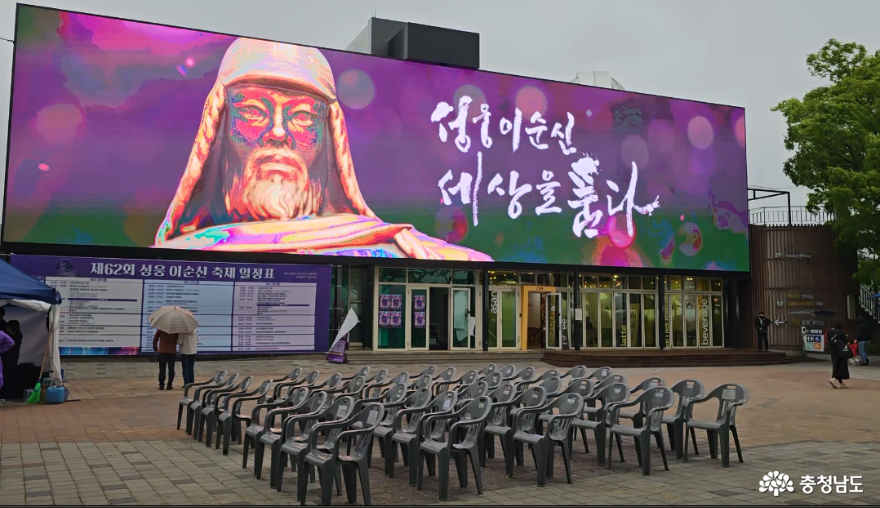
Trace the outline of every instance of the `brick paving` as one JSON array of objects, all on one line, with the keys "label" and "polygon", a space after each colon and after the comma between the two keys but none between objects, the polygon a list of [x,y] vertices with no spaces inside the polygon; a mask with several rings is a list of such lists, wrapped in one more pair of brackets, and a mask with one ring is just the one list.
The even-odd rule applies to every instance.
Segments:
[{"label": "brick paving", "polygon": [[[566,484],[561,461],[557,452],[556,476],[539,488],[530,454],[511,480],[504,473],[500,450],[483,471],[484,495],[477,495],[471,473],[467,489],[460,489],[452,471],[448,504],[544,505],[551,504],[880,504],[880,488],[867,480],[880,474],[880,367],[853,367],[849,390],[833,390],[827,383],[828,363],[801,363],[779,366],[660,369],[617,369],[633,384],[650,375],[660,375],[670,384],[682,378],[697,378],[709,389],[723,382],[739,382],[750,390],[750,400],[736,415],[745,461],[722,469],[719,460],[709,458],[705,433],[697,433],[701,454],[687,462],[670,457],[670,471],[664,471],[656,448],[653,453],[651,477],[640,474],[631,440],[624,443],[626,463],[614,462],[612,469],[597,466],[593,441],[588,455],[578,439],[572,460],[574,484]],[[247,470],[241,468],[241,445],[232,445],[228,457],[175,429],[177,403],[183,390],[168,392],[156,390],[156,364],[147,362],[69,362],[65,366],[72,400],[60,406],[29,406],[7,403],[0,411],[0,504],[74,505],[139,504],[292,504],[296,473],[286,472],[283,493],[269,488],[265,473],[262,480],[254,479],[252,456]],[[437,479],[426,476],[421,492],[407,485],[405,468],[398,463],[394,478],[385,478],[377,449],[370,473],[373,504],[437,504]],[[294,358],[197,363],[196,376],[203,380],[219,369],[254,376],[256,382],[282,375],[291,368]],[[803,494],[797,482],[805,475],[862,475],[862,494]],[[758,491],[758,481],[769,471],[782,471],[794,479],[796,490],[776,497]],[[305,369],[318,368],[326,376],[333,372],[352,373],[358,368],[311,359],[296,362]],[[420,365],[382,365],[392,371],[419,371]],[[308,494],[309,505],[319,501],[316,483]],[[715,409],[706,407],[696,415],[708,417]],[[333,497],[333,504],[345,504],[345,495]],[[459,373],[475,366],[458,365]]]}]

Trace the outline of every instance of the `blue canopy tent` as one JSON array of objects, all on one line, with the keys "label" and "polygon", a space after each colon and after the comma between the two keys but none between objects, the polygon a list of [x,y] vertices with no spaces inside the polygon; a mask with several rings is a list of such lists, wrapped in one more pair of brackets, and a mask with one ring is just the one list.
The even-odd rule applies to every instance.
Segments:
[{"label": "blue canopy tent", "polygon": [[45,357],[50,358],[47,365],[44,359],[43,365],[51,374],[52,379],[55,383],[60,385],[62,381],[60,371],[61,364],[58,342],[59,305],[62,300],[56,289],[32,277],[25,274],[4,261],[0,260],[0,307],[11,305],[35,311],[48,313],[49,323],[47,347]]}]

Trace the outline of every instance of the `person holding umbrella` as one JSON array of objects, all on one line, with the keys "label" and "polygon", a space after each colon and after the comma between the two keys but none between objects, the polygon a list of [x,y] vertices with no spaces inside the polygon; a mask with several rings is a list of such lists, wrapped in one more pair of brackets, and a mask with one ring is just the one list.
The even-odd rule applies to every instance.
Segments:
[{"label": "person holding umbrella", "polygon": [[[176,306],[163,306],[149,316],[151,326],[157,330],[153,340],[153,350],[159,354],[159,390],[172,390],[175,373],[174,367],[175,363],[179,334],[190,334],[198,327],[198,323],[189,310]],[[166,376],[167,369],[167,385],[165,385]]]}]

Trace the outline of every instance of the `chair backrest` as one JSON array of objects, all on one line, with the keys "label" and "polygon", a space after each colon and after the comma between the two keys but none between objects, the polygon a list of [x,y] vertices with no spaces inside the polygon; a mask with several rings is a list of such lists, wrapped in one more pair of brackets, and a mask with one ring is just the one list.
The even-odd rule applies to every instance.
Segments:
[{"label": "chair backrest", "polygon": [[512,379],[516,376],[517,372],[515,365],[510,364],[505,366],[498,371],[502,374],[502,379],[505,381]]},{"label": "chair backrest", "polygon": [[330,403],[330,396],[325,392],[318,391],[312,393],[310,398],[302,406],[301,412],[310,413],[321,411]]},{"label": "chair backrest", "polygon": [[489,363],[483,367],[478,371],[478,375],[483,376],[488,376],[494,373],[497,369],[497,365],[493,363]]},{"label": "chair backrest", "polygon": [[459,394],[459,400],[469,400],[487,395],[489,389],[488,385],[485,381],[481,380],[471,384],[468,388]]},{"label": "chair backrest", "polygon": [[587,367],[584,365],[576,365],[570,369],[560,377],[564,378],[569,377],[576,379],[583,378],[587,376]]},{"label": "chair backrest", "polygon": [[271,380],[264,380],[257,388],[254,393],[257,394],[261,396],[265,395],[268,391],[271,383]]},{"label": "chair backrest", "polygon": [[394,385],[386,392],[385,397],[385,402],[394,404],[399,402],[403,400],[407,393],[407,388],[405,384],[399,383]]},{"label": "chair backrest", "polygon": [[226,378],[224,388],[229,388],[234,386],[240,376],[238,373],[235,373],[230,376]]},{"label": "chair backrest", "polygon": [[339,388],[342,381],[342,375],[339,373],[334,373],[324,384],[325,388],[330,389],[335,389]]},{"label": "chair backrest", "polygon": [[302,374],[302,367],[295,367],[288,373],[282,381],[297,381]]},{"label": "chair backrest", "polygon": [[554,421],[550,424],[550,438],[554,440],[558,440],[567,438],[569,428],[573,419],[583,414],[584,400],[581,395],[574,393],[567,393],[556,398],[550,406],[549,411],[552,414],[571,416],[568,418],[561,418]]},{"label": "chair backrest", "polygon": [[[452,390],[438,395],[424,411],[412,415],[408,425],[407,424],[406,432],[415,433],[419,432],[421,422],[425,415],[431,413],[437,413],[449,411],[455,409],[458,398],[458,394]],[[431,431],[431,437],[435,439],[441,438],[445,432],[450,420],[443,420],[434,425]]]},{"label": "chair backrest", "polygon": [[538,378],[538,380],[541,381],[548,379],[552,377],[560,377],[557,369],[550,369],[542,373]]},{"label": "chair backrest", "polygon": [[[492,412],[488,420],[491,425],[501,427],[508,427],[508,417],[511,406],[508,404],[494,407]],[[495,389],[490,398],[497,403],[506,403],[511,401],[517,395],[514,384],[508,383]]]},{"label": "chair backrest", "polygon": [[385,409],[380,403],[369,403],[348,420],[347,428],[361,430],[366,429],[370,432],[358,435],[355,439],[350,452],[346,454],[356,459],[364,458],[368,452],[369,446],[372,441],[372,432],[383,420]]},{"label": "chair backrest", "polygon": [[309,388],[305,387],[297,387],[292,391],[287,399],[287,403],[288,403],[290,407],[297,408],[303,405],[308,399],[310,393]]},{"label": "chair backrest", "polygon": [[430,365],[422,371],[415,376],[411,376],[417,378],[427,374],[428,375],[432,376],[436,373],[437,369],[436,365]]},{"label": "chair backrest", "polygon": [[451,381],[454,377],[457,370],[453,367],[449,367],[436,374],[433,378],[433,380],[438,381]]},{"label": "chair backrest", "polygon": [[588,397],[592,395],[593,391],[593,380],[586,378],[576,378],[565,388],[565,393],[576,393],[584,397]]},{"label": "chair backrest", "polygon": [[[492,409],[491,404],[491,400],[486,396],[480,396],[474,398],[466,403],[464,410],[460,417],[460,421],[474,421],[485,422]],[[470,447],[474,445],[478,439],[484,425],[469,425],[465,436],[458,442],[460,446],[466,447]],[[450,439],[455,439],[455,436],[451,436]]]},{"label": "chair backrest", "polygon": [[529,381],[535,378],[535,370],[533,366],[529,366],[524,368],[520,371],[516,377],[524,381]]},{"label": "chair backrest", "polygon": [[[391,408],[385,413],[385,417],[382,423],[383,426],[390,427],[393,425],[398,412],[402,409],[410,409],[427,405],[430,400],[431,392],[429,388],[422,388],[408,395],[401,406]],[[393,391],[395,389],[399,386],[406,386],[399,383],[392,388]]]},{"label": "chair backrest", "polygon": [[[519,400],[523,407],[534,407],[544,405],[546,398],[546,390],[540,386],[535,386],[526,390],[520,395]],[[519,428],[514,430],[523,432],[532,433],[534,432],[537,419],[537,414],[529,414],[522,418]]]},{"label": "chair backrest", "polygon": [[366,382],[365,377],[361,376],[358,376],[353,379],[347,384],[346,392],[350,394],[355,394],[359,395],[364,386]]},{"label": "chair backrest", "polygon": [[664,380],[658,377],[651,377],[644,380],[636,386],[631,389],[631,394],[633,394],[647,390],[647,389],[659,386],[666,386]]},{"label": "chair backrest", "polygon": [[503,376],[500,372],[496,371],[485,377],[484,379],[492,390],[499,388],[502,384],[503,380]]},{"label": "chair backrest", "polygon": [[227,371],[223,370],[222,371],[218,371],[213,378],[211,382],[211,384],[217,384],[222,382],[225,378],[227,374]]},{"label": "chair backrest", "polygon": [[726,383],[716,387],[709,395],[710,398],[717,398],[719,401],[719,407],[716,420],[721,421],[726,419],[729,413],[729,420],[731,425],[735,425],[736,406],[741,405],[748,401],[748,391],[741,385],[733,383]]},{"label": "chair backrest", "polygon": [[548,396],[556,394],[562,390],[562,383],[561,379],[557,376],[547,378],[538,385],[542,387],[546,390]]},{"label": "chair backrest", "polygon": [[678,395],[678,399],[675,411],[675,416],[681,415],[682,409],[685,401],[703,396],[705,392],[704,387],[700,381],[693,379],[684,379],[674,384],[671,388],[672,392]]},{"label": "chair backrest", "polygon": [[395,384],[401,383],[405,384],[409,381],[409,377],[410,377],[408,372],[402,372],[398,374],[392,379],[392,383]]},{"label": "chair backrest", "polygon": [[248,376],[242,380],[239,384],[237,388],[236,387],[237,391],[243,392],[247,390],[249,388],[253,381],[253,376]]},{"label": "chair backrest", "polygon": [[369,366],[365,366],[360,369],[357,372],[354,377],[356,378],[359,377],[367,378],[368,375],[371,369],[371,367]]},{"label": "chair backrest", "polygon": [[417,390],[423,388],[427,388],[431,386],[432,380],[432,376],[429,374],[422,374],[411,386],[412,388]]},{"label": "chair backrest", "polygon": [[601,381],[612,375],[612,367],[603,366],[595,370],[586,377],[590,378],[594,378]]},{"label": "chair backrest", "polygon": [[[355,408],[355,402],[353,398],[349,396],[344,396],[336,399],[324,412],[311,422],[310,431],[315,422],[331,422],[335,421],[346,420],[350,418]],[[329,431],[326,436],[322,446],[331,449],[336,445],[336,441],[344,428],[338,427]],[[307,434],[304,430],[303,435]]]},{"label": "chair backrest", "polygon": [[478,376],[478,372],[475,370],[468,370],[460,379],[460,385],[465,386],[473,384],[477,380]]},{"label": "chair backrest", "polygon": [[650,415],[642,425],[650,427],[652,431],[659,431],[661,428],[663,412],[672,407],[674,403],[675,395],[669,387],[659,386],[654,386],[643,391],[636,400],[640,403],[639,406],[645,415]]},{"label": "chair backrest", "polygon": [[305,385],[310,387],[314,386],[318,379],[320,375],[320,370],[314,370],[307,375],[305,379]]},{"label": "chair backrest", "polygon": [[626,385],[627,382],[625,376],[618,374],[613,374],[599,381],[596,388],[603,388],[612,384],[619,383]]},{"label": "chair backrest", "polygon": [[388,369],[381,369],[368,379],[369,382],[377,384],[383,384],[388,377],[389,373]]}]

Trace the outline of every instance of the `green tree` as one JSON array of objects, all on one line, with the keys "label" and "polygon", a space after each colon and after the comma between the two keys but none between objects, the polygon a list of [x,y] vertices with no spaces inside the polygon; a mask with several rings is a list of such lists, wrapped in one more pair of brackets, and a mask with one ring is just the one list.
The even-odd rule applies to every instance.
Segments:
[{"label": "green tree", "polygon": [[843,43],[831,38],[819,51],[808,56],[806,62],[811,74],[826,79],[828,84],[813,89],[801,99],[793,98],[781,102],[772,110],[782,113],[788,123],[784,146],[794,154],[784,163],[784,173],[797,185],[810,189],[807,207],[813,212],[821,210],[834,214],[833,224],[842,244],[848,248],[858,249],[861,255],[857,278],[864,283],[880,286],[880,50],[870,55],[863,45],[852,43]]}]

